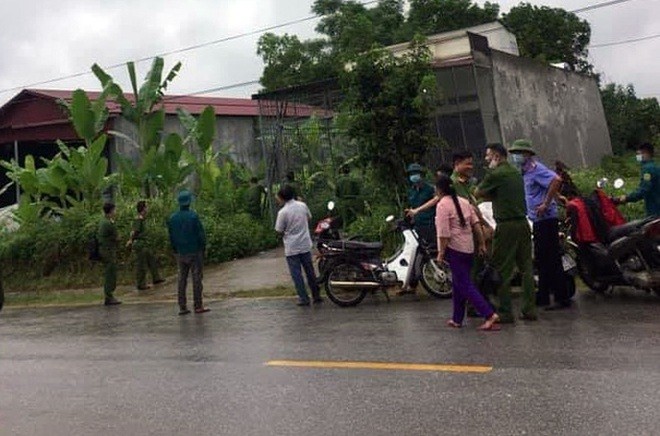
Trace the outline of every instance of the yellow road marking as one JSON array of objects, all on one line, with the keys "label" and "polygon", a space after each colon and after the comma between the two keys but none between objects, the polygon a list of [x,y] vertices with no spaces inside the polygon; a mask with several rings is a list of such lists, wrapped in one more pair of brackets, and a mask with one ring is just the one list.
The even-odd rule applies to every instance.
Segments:
[{"label": "yellow road marking", "polygon": [[272,360],[265,363],[266,366],[296,367],[317,368],[348,369],[364,369],[387,370],[422,371],[459,372],[460,373],[486,373],[492,371],[493,366],[473,365],[445,364],[396,363],[392,362],[370,362],[348,361],[310,361],[288,360]]}]

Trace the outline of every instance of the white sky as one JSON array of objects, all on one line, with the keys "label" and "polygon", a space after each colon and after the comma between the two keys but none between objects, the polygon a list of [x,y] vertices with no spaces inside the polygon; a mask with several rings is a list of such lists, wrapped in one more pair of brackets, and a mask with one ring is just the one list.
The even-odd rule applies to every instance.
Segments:
[{"label": "white sky", "polygon": [[[0,90],[29,85],[38,82],[85,71],[95,62],[106,66],[260,29],[310,16],[312,0],[3,0],[0,18],[0,52],[2,56],[0,67]],[[255,80],[260,77],[263,65],[256,53],[256,44],[259,34],[165,57],[167,69],[177,61],[183,61],[183,67],[168,93],[175,94],[192,93],[212,88]],[[660,38],[611,47],[596,48],[591,51],[591,60],[606,82],[633,83],[639,96],[660,96],[660,85],[658,81]],[[581,13],[592,25],[592,44],[608,43],[651,35],[660,34],[660,0],[632,0],[620,4]],[[92,74],[33,87],[55,89],[98,89],[98,82]],[[561,7],[570,10],[606,1],[602,0],[527,0],[534,4]],[[317,19],[274,30],[278,34],[287,33],[296,34],[303,39],[313,36]],[[214,93],[221,96],[248,97],[259,89],[258,84]],[[109,71],[127,91],[130,86],[123,66]],[[520,0],[499,0],[503,12],[518,4]],[[0,105],[20,91],[13,90],[0,93]],[[138,63],[140,79],[144,76],[150,62]]]}]

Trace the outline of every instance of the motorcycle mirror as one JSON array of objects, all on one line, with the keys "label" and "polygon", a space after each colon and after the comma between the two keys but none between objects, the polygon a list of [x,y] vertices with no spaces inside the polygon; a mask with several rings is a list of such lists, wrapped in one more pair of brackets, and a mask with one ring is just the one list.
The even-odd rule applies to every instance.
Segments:
[{"label": "motorcycle mirror", "polygon": [[613,185],[615,189],[621,189],[624,185],[625,183],[623,179],[619,178],[618,178],[614,181]]},{"label": "motorcycle mirror", "polygon": [[327,205],[327,209],[330,211],[334,210],[335,206],[335,205],[334,201],[329,201]]},{"label": "motorcycle mirror", "polygon": [[389,215],[388,217],[387,215],[386,222],[388,222],[388,223],[393,221],[394,220],[394,216],[393,215]]},{"label": "motorcycle mirror", "polygon": [[608,181],[608,179],[606,178],[601,178],[596,182],[596,186],[599,188],[603,188],[607,185]]}]

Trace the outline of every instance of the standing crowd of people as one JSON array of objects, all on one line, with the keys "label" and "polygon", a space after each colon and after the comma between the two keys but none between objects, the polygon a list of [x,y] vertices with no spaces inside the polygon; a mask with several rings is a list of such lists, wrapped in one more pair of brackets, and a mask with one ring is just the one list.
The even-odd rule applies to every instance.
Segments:
[{"label": "standing crowd of people", "polygon": [[[178,272],[178,295],[179,315],[186,315],[190,313],[187,303],[186,289],[189,274],[192,274],[194,312],[200,314],[210,311],[203,304],[203,264],[206,245],[205,231],[197,213],[190,209],[193,199],[191,192],[182,189],[178,195],[179,210],[170,215],[167,225],[171,247],[177,258]],[[104,215],[99,224],[97,235],[100,259],[104,270],[104,305],[112,306],[122,304],[114,295],[117,283],[119,239],[119,235],[115,221],[115,204],[106,202],[103,207]],[[137,214],[126,247],[134,250],[136,257],[136,286],[139,292],[151,288],[146,283],[147,269],[150,271],[153,285],[161,284],[165,281],[160,274],[156,260],[147,243],[147,202],[139,201],[136,205]]]},{"label": "standing crowd of people", "polygon": [[[407,167],[409,187],[407,215],[411,218],[422,243],[437,251],[437,261],[448,265],[452,273],[453,296],[453,315],[446,323],[453,328],[463,327],[466,314],[485,319],[478,329],[486,331],[499,329],[499,324],[513,323],[517,320],[537,321],[539,306],[549,311],[569,308],[572,302],[561,260],[558,201],[565,198],[568,173],[559,165],[557,173],[543,164],[538,158],[530,140],[518,139],[508,149],[499,143],[487,144],[485,154],[488,170],[480,184],[474,177],[474,156],[466,150],[453,155],[453,167],[442,167],[435,174],[435,188],[425,180],[423,167],[415,162]],[[297,295],[299,307],[323,303],[312,260],[312,241],[309,229],[310,211],[297,192],[293,173],[288,173],[286,182],[275,196],[280,207],[274,228],[283,238],[286,260]],[[179,210],[171,215],[167,223],[171,246],[178,262],[178,302],[181,316],[189,313],[186,296],[187,277],[192,272],[194,313],[208,312],[202,301],[203,260],[206,242],[204,229],[198,215],[191,210],[192,194],[184,189],[178,196]],[[99,225],[98,236],[101,260],[104,266],[105,305],[121,304],[113,295],[116,287],[118,235],[114,220],[115,205],[108,203],[103,206],[105,215]],[[137,290],[147,290],[146,276],[149,269],[154,286],[162,282],[155,259],[146,242],[147,203],[141,200],[136,206],[137,214],[127,245],[136,253]],[[660,214],[660,172],[654,162],[652,145],[644,144],[639,147],[637,158],[642,165],[641,183],[637,190],[617,200],[621,203],[645,200],[648,214]],[[494,293],[497,301],[493,303],[475,284],[478,273],[487,263],[498,274],[498,286]],[[522,303],[518,312],[514,313],[510,285],[517,271],[521,277]],[[253,215],[261,215],[260,206],[265,189],[252,179]],[[409,287],[401,289],[400,294],[415,293],[422,267],[415,264]],[[478,206],[480,200],[492,202],[494,225],[486,220]],[[538,290],[534,289],[534,261],[538,275]],[[311,300],[306,288],[303,272],[311,292]]]}]

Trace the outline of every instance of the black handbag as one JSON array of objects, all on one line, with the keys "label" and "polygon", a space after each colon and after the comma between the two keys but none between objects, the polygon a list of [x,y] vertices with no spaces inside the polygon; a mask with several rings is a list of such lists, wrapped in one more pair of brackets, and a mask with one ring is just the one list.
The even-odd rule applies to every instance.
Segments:
[{"label": "black handbag", "polygon": [[502,278],[500,274],[494,266],[490,262],[485,262],[483,268],[477,273],[476,278],[476,285],[479,289],[484,295],[495,295],[497,290],[502,283]]}]

